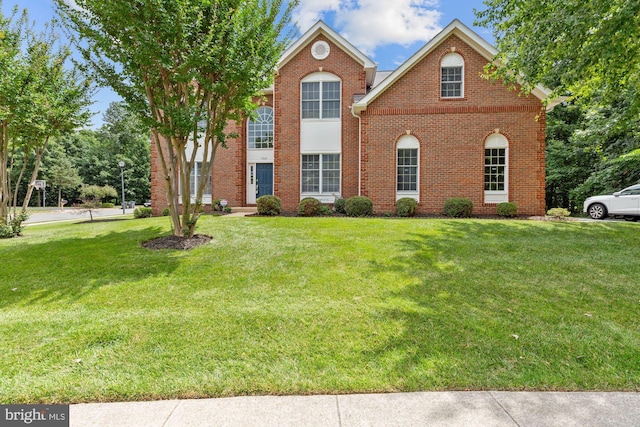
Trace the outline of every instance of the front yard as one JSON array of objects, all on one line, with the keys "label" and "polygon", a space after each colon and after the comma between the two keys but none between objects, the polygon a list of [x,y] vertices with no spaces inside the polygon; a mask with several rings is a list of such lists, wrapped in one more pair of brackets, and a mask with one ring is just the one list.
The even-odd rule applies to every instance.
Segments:
[{"label": "front yard", "polygon": [[167,218],[27,227],[24,237],[0,242],[0,403],[105,401],[263,394],[297,394],[460,389],[547,390],[640,390],[640,229],[637,224],[474,220],[311,218],[236,218],[204,217],[197,232],[214,236],[211,243],[188,252],[143,250],[140,242],[169,233]]}]

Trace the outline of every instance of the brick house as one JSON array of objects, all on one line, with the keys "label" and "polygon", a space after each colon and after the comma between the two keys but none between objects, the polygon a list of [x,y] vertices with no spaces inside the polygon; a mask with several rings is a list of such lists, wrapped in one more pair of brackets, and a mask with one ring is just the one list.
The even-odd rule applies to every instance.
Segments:
[{"label": "brick house", "polygon": [[[497,52],[494,48],[458,20],[454,21],[393,72],[377,71],[376,64],[324,23],[320,21],[289,47],[280,59],[273,87],[263,92],[266,100],[258,109],[256,118],[233,126],[240,137],[227,143],[229,148],[218,151],[213,170],[211,190],[203,202],[225,197],[231,206],[252,206],[260,195],[274,194],[282,199],[284,211],[295,211],[301,198],[314,197],[331,204],[336,198],[363,195],[372,198],[376,213],[395,212],[395,201],[402,197],[412,197],[419,201],[419,213],[441,213],[446,200],[453,197],[466,197],[472,200],[476,214],[495,214],[496,204],[505,201],[515,202],[521,214],[543,214],[545,210],[545,108],[542,102],[550,92],[539,86],[527,97],[481,78],[483,68]],[[157,214],[166,206],[160,166],[156,164],[155,146],[152,145],[152,201]],[[194,180],[201,179],[197,170],[191,175]]]}]

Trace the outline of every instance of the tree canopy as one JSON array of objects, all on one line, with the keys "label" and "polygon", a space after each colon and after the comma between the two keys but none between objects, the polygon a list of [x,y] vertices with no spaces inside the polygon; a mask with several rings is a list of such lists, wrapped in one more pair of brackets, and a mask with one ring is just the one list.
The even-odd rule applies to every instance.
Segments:
[{"label": "tree canopy", "polygon": [[252,98],[272,83],[275,66],[287,42],[280,35],[290,17],[290,11],[296,4],[295,0],[284,6],[283,0],[152,0],[141,2],[126,0],[76,0],[73,6],[62,0],[56,0],[57,8],[65,24],[77,34],[76,44],[99,82],[112,87],[151,130],[152,141],[156,145],[162,170],[174,233],[179,236],[192,236],[201,210],[203,192],[208,179],[202,179],[195,195],[179,189],[190,189],[190,175],[196,160],[196,149],[188,150],[189,141],[194,141],[202,156],[202,177],[209,177],[217,148],[224,145],[228,135],[224,132],[229,120],[236,120],[253,109]]},{"label": "tree canopy", "polygon": [[541,83],[555,90],[555,94],[576,96],[593,102],[609,103],[622,97],[627,98],[629,114],[636,115],[640,110],[640,0],[546,0],[485,0],[486,10],[476,12],[478,24],[493,29],[499,54],[496,62],[498,66],[493,73],[507,81],[514,81],[516,77],[521,76],[526,89]]}]

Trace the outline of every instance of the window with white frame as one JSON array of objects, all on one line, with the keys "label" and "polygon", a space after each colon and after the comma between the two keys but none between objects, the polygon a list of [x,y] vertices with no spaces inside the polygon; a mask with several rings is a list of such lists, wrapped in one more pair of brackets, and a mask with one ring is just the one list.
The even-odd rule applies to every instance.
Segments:
[{"label": "window with white frame", "polygon": [[335,194],[340,193],[340,154],[302,154],[302,161],[301,190],[303,194]]},{"label": "window with white frame", "polygon": [[396,192],[397,198],[408,197],[412,197],[418,200],[419,190],[419,141],[413,136],[407,135],[400,138],[397,143],[396,160],[397,180]]},{"label": "window with white frame", "polygon": [[484,172],[485,203],[508,201],[508,140],[504,135],[495,133],[489,136],[485,141]]},{"label": "window with white frame", "polygon": [[[203,166],[202,162],[195,162],[194,166],[191,171],[190,178],[190,193],[192,197],[196,196],[198,186],[203,178],[202,173]],[[210,196],[212,193],[211,177],[210,179],[210,175],[207,179],[203,193],[203,196]]]},{"label": "window with white frame", "polygon": [[340,118],[341,94],[341,81],[310,81],[308,82],[302,82],[301,91],[301,99],[302,119],[331,119]]},{"label": "window with white frame", "polygon": [[248,148],[257,149],[268,149],[273,148],[274,118],[273,108],[264,106],[258,108],[256,112],[255,119],[249,119],[247,125],[247,132]]},{"label": "window with white frame", "polygon": [[441,61],[441,98],[464,98],[464,59],[459,53],[450,53],[445,55]]}]

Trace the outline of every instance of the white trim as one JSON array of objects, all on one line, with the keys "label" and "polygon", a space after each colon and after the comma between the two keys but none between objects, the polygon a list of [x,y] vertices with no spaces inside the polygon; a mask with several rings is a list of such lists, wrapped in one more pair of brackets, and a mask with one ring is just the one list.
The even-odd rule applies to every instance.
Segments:
[{"label": "white trim", "polygon": [[[507,138],[503,135],[499,133],[494,133],[485,138],[484,150],[489,149],[505,149],[505,161],[504,168],[505,166],[504,181],[504,190],[484,190],[484,204],[496,204],[509,201],[509,176],[510,172],[509,157],[509,143]],[[483,170],[486,166],[486,159],[483,163]],[[483,187],[485,184],[483,172]],[[487,156],[483,156],[484,159]]]},{"label": "white trim", "polygon": [[362,65],[366,73],[366,77],[367,85],[372,85],[377,68],[377,64],[360,51],[321,20],[315,24],[297,40],[293,44],[289,46],[280,59],[277,65],[277,69],[280,69],[296,56],[299,52],[303,50],[307,44],[321,34],[328,38],[332,42],[340,48],[357,62]]},{"label": "white trim", "polygon": [[[465,94],[465,62],[463,56],[455,52],[450,52],[443,57],[440,64],[440,99],[460,99],[464,98]],[[456,96],[443,96],[442,85],[444,83],[442,80],[443,69],[447,68],[461,68],[460,87],[460,95]],[[451,83],[459,83],[457,82],[448,82]]]},{"label": "white trim", "polygon": [[[396,178],[395,183],[396,201],[404,197],[414,198],[418,203],[420,198],[420,144],[418,139],[412,135],[404,135],[397,140],[395,151],[395,174]],[[417,150],[416,169],[416,190],[398,190],[398,149],[412,149]]]},{"label": "white trim", "polygon": [[311,53],[314,58],[318,60],[324,60],[329,56],[330,52],[330,48],[329,44],[324,41],[320,40],[314,43],[311,48]]},{"label": "white trim", "polygon": [[[431,53],[447,39],[450,35],[455,35],[486,59],[490,63],[498,53],[497,49],[457,19],[455,19],[446,27],[405,62],[382,82],[361,99],[352,105],[353,113],[358,114],[367,109],[368,105],[376,99],[424,58]],[[552,91],[538,84],[531,93],[541,100],[545,100]]]}]

